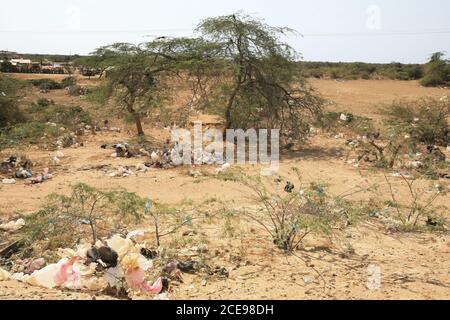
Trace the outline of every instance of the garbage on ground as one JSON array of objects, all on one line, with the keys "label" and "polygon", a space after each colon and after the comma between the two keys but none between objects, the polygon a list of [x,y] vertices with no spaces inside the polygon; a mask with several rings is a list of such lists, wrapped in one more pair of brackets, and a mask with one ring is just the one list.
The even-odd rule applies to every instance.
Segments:
[{"label": "garbage on ground", "polygon": [[45,168],[42,174],[30,179],[32,185],[33,184],[39,184],[44,182],[53,178],[53,175],[49,173],[49,169],[47,168]]},{"label": "garbage on ground", "polygon": [[132,175],[134,175],[134,173],[130,168],[130,167],[125,166],[121,166],[117,168],[117,170],[109,174],[110,177],[128,177]]},{"label": "garbage on ground", "polygon": [[106,241],[106,245],[99,241],[95,246],[87,244],[81,244],[75,249],[60,249],[59,253],[62,258],[58,262],[45,266],[45,259],[39,259],[20,261],[22,272],[12,274],[0,268],[0,281],[13,279],[34,286],[49,288],[65,288],[71,290],[103,291],[109,288],[116,288],[118,293],[124,289],[127,293],[140,297],[153,298],[159,300],[168,300],[168,293],[162,294],[163,289],[168,287],[167,280],[159,277],[153,282],[148,282],[147,273],[153,266],[152,261],[141,254],[143,248],[131,240],[116,235]]},{"label": "garbage on ground", "polygon": [[140,172],[144,172],[144,173],[148,171],[150,169],[147,165],[143,164],[139,164],[136,166],[136,170]]},{"label": "garbage on ground", "polygon": [[345,114],[341,114],[340,116],[340,120],[344,122],[347,122],[349,119],[347,115]]},{"label": "garbage on ground", "polygon": [[21,218],[19,220],[13,221],[7,222],[9,223],[0,224],[0,230],[8,232],[15,232],[21,229],[25,226],[25,220]]},{"label": "garbage on ground", "polygon": [[265,168],[261,170],[260,174],[261,176],[266,177],[274,176],[278,175],[278,170],[277,168],[273,168],[269,167],[271,168]]},{"label": "garbage on ground", "polygon": [[284,187],[285,192],[290,193],[292,193],[295,188],[294,184],[288,181],[286,184],[285,189]]},{"label": "garbage on ground", "polygon": [[129,146],[127,143],[123,143],[121,144],[117,144],[113,145],[114,150],[115,148],[115,154],[114,152],[111,156],[113,157],[130,158],[134,157],[134,153],[130,150]]},{"label": "garbage on ground", "polygon": [[0,269],[0,281],[6,281],[12,279],[12,275],[10,273],[5,270],[1,268]]},{"label": "garbage on ground", "polygon": [[14,179],[3,179],[2,182],[4,184],[15,184],[16,182],[16,180]]},{"label": "garbage on ground", "polygon": [[215,170],[215,173],[218,174],[223,173],[227,171],[231,168],[231,164],[230,163],[226,163],[224,164],[219,168]]},{"label": "garbage on ground", "polygon": [[32,177],[33,175],[32,171],[24,168],[20,168],[15,174],[15,177],[18,179],[27,179]]}]

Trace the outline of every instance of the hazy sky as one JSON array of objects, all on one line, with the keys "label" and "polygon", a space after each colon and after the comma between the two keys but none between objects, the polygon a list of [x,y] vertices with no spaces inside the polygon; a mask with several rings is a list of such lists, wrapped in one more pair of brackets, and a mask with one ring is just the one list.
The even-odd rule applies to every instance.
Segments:
[{"label": "hazy sky", "polygon": [[167,0],[163,1],[125,0],[56,0],[22,1],[2,1],[0,8],[0,50],[6,50],[31,53],[72,53],[85,54],[100,46],[116,42],[128,42],[139,43],[148,40],[150,35],[189,36],[197,23],[203,18],[233,13],[240,10],[264,19],[271,25],[292,27],[305,36],[289,37],[288,42],[302,53],[305,60],[327,61],[406,62],[414,63],[423,62],[435,51],[450,51],[450,0],[297,0]]}]

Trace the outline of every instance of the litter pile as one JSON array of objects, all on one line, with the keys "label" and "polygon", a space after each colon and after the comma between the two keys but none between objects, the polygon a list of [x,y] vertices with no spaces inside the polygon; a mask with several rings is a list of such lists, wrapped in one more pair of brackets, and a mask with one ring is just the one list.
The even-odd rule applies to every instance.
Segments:
[{"label": "litter pile", "polygon": [[130,158],[134,157],[136,155],[135,152],[132,151],[127,143],[120,143],[122,144],[117,144],[113,145],[113,147],[115,150],[115,151],[111,156],[111,157]]},{"label": "litter pile", "polygon": [[[1,164],[1,173],[9,175],[9,178],[2,179],[2,184],[14,184],[18,181],[15,179],[22,180],[28,180],[32,184],[37,184],[53,178],[53,176],[50,172],[48,168],[45,168],[41,174],[34,176],[33,172],[31,169],[32,165],[31,161],[27,160],[26,158],[22,159],[17,156],[11,156],[3,160]],[[52,163],[55,164],[60,161],[57,156],[63,157],[64,155],[59,151],[56,156],[52,159]]]},{"label": "litter pile", "polygon": [[99,292],[113,289],[117,292],[126,292],[129,297],[167,299],[167,293],[163,293],[163,280],[160,276],[152,283],[148,282],[146,273],[153,267],[153,262],[140,253],[144,249],[130,239],[115,235],[104,243],[98,241],[94,247],[88,244],[79,245],[75,250],[69,249],[61,249],[58,253],[61,258],[57,263],[46,265],[43,259],[22,261],[23,271],[12,274],[0,268],[0,280],[14,280],[34,286],[49,288],[63,288],[71,290],[85,290],[95,292]]}]

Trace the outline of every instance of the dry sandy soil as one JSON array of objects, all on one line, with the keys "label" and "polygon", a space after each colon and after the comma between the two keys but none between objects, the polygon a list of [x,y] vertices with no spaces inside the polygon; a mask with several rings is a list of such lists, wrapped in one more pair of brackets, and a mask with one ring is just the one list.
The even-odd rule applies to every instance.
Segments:
[{"label": "dry sandy soil", "polygon": [[[304,251],[294,255],[287,255],[275,248],[269,238],[256,226],[235,217],[231,222],[236,231],[234,235],[224,236],[223,222],[202,225],[197,227],[201,235],[208,239],[209,250],[215,257],[215,263],[227,267],[231,276],[226,280],[205,280],[200,276],[185,275],[184,283],[174,288],[170,295],[170,299],[450,299],[450,236],[443,234],[388,234],[381,225],[370,221],[346,230],[330,244],[330,239],[308,238]],[[174,206],[182,202],[192,201],[195,206],[210,198],[216,198],[233,207],[238,207],[248,203],[248,190],[240,184],[212,179],[200,179],[189,176],[185,168],[166,170],[154,170],[126,178],[112,178],[100,170],[84,170],[86,166],[109,165],[113,167],[143,163],[145,159],[118,159],[109,157],[112,151],[99,148],[104,143],[115,143],[127,140],[133,137],[126,133],[103,133],[87,137],[85,146],[77,149],[64,149],[65,157],[58,166],[49,166],[55,173],[55,178],[42,184],[33,186],[20,182],[14,185],[0,185],[0,221],[18,214],[26,214],[39,208],[49,193],[67,193],[71,184],[82,182],[101,188],[123,187],[128,190]],[[345,140],[319,135],[314,137],[296,153],[283,158],[281,164],[281,175],[288,175],[291,167],[299,168],[305,183],[311,181],[325,181],[333,194],[339,194],[370,182],[383,184],[384,176],[382,172],[353,167],[345,162]],[[378,105],[401,98],[450,95],[450,90],[421,88],[417,82],[387,81],[356,81],[340,82],[329,80],[311,80],[312,85],[322,94],[336,103],[332,108],[378,118]],[[29,287],[14,281],[0,282],[0,299],[108,299],[106,296]],[[52,152],[31,148],[22,150],[33,160],[44,166],[48,164]],[[367,289],[369,266],[375,266],[381,269],[381,288],[373,290]],[[63,90],[44,95],[57,101],[75,103],[88,107],[86,102],[67,97]],[[406,186],[394,178],[393,185],[400,198],[407,195]],[[366,194],[358,194],[353,199],[368,198]],[[162,135],[148,126],[148,133]],[[34,91],[30,100],[43,95]],[[244,167],[249,171],[258,171],[252,167]],[[448,198],[441,200],[442,204],[450,202]]]}]

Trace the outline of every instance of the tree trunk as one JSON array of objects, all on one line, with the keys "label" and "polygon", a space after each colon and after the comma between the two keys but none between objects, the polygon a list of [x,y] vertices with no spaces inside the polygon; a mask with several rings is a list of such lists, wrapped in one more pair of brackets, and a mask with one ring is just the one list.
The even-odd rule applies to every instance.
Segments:
[{"label": "tree trunk", "polygon": [[240,86],[240,84],[238,84],[233,90],[229,98],[226,109],[225,115],[226,125],[226,129],[233,129],[231,128],[232,124],[232,118],[231,120],[232,114],[232,110],[234,101]]},{"label": "tree trunk", "polygon": [[132,114],[133,118],[134,117],[138,135],[141,136],[145,135],[142,125],[141,120],[139,114],[137,114],[133,107],[133,102],[129,102],[128,104],[127,102],[127,108],[128,112]]},{"label": "tree trunk", "polygon": [[139,135],[141,136],[145,134],[143,130],[142,124],[139,115],[135,114],[134,113],[135,121],[136,125],[138,134]]}]

